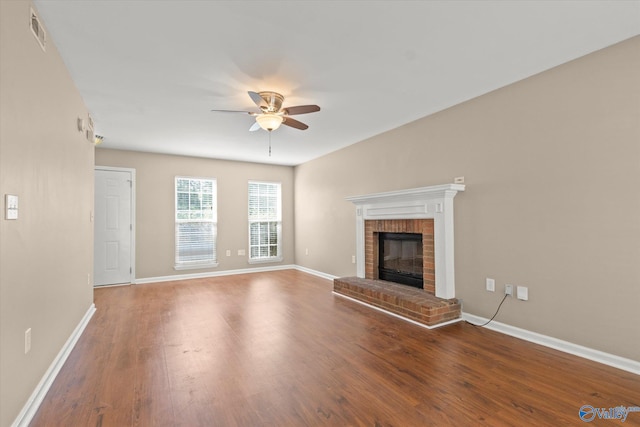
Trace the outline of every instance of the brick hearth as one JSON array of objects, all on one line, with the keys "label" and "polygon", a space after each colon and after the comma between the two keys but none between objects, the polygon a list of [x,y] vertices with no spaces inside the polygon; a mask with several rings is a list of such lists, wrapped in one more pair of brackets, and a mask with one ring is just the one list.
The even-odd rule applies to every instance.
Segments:
[{"label": "brick hearth", "polygon": [[350,297],[428,326],[432,326],[452,320],[460,318],[461,310],[460,304],[457,299],[442,299],[424,290],[408,286],[385,281],[367,279],[355,277],[334,278],[334,292]]}]

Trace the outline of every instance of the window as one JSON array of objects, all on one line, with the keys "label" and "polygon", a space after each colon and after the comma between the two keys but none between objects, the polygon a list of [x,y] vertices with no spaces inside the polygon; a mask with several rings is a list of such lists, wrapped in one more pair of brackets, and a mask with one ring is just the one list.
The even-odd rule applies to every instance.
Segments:
[{"label": "window", "polygon": [[261,262],[282,261],[281,248],[281,183],[258,182],[249,181],[249,212],[248,216],[249,220],[249,262]]},{"label": "window", "polygon": [[215,179],[206,179],[183,177],[176,177],[175,182],[175,269],[201,268],[217,266],[216,244],[217,230],[217,191]]}]

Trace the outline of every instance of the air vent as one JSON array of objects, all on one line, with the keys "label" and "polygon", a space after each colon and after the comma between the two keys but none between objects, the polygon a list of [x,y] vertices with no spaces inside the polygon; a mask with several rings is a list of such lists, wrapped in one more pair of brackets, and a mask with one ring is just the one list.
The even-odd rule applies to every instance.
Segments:
[{"label": "air vent", "polygon": [[30,9],[30,27],[33,34],[36,39],[43,50],[45,52],[46,40],[46,33],[38,17],[33,9]]}]

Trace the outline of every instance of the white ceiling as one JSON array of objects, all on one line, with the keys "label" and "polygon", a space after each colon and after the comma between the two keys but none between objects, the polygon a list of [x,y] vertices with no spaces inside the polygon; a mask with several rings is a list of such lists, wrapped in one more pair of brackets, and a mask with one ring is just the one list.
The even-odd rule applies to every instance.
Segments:
[{"label": "white ceiling", "polygon": [[[206,1],[34,0],[45,27],[62,56],[95,121],[97,133],[104,135],[103,147],[289,165],[297,165],[631,37],[640,34],[640,1]],[[250,115],[209,112],[213,109],[256,109],[246,91],[274,90],[286,96],[284,105],[319,104],[321,112],[295,117],[310,126],[306,132],[284,126],[272,133],[273,154],[269,157],[267,131],[247,132],[254,120]]]}]

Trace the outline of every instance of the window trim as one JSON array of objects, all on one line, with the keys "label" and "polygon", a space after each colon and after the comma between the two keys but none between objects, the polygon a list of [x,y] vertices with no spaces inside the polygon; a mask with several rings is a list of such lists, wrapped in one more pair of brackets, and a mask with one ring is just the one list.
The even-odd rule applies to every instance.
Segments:
[{"label": "window trim", "polygon": [[[180,175],[174,177],[174,210],[173,214],[174,218],[174,270],[187,270],[213,268],[218,266],[217,240],[218,234],[218,216],[217,207],[218,203],[217,179],[212,177],[207,177],[185,176]],[[177,216],[178,210],[178,179],[199,180],[213,181],[213,195],[215,196],[212,202],[213,210],[213,220],[209,221],[199,221],[202,222],[211,222],[215,228],[215,232],[213,240],[213,260],[209,261],[196,261],[178,262],[177,224],[187,222],[178,220]]]},{"label": "window trim", "polygon": [[[255,264],[281,262],[284,260],[282,253],[283,252],[282,241],[282,182],[258,180],[249,180],[247,190],[248,240],[248,264]],[[253,220],[249,217],[250,193],[250,188],[251,184],[264,184],[277,185],[278,208],[277,219],[274,220],[270,219],[266,221],[262,220]],[[256,258],[252,258],[251,253],[251,223],[260,223],[261,222],[277,222],[277,256]]]}]

